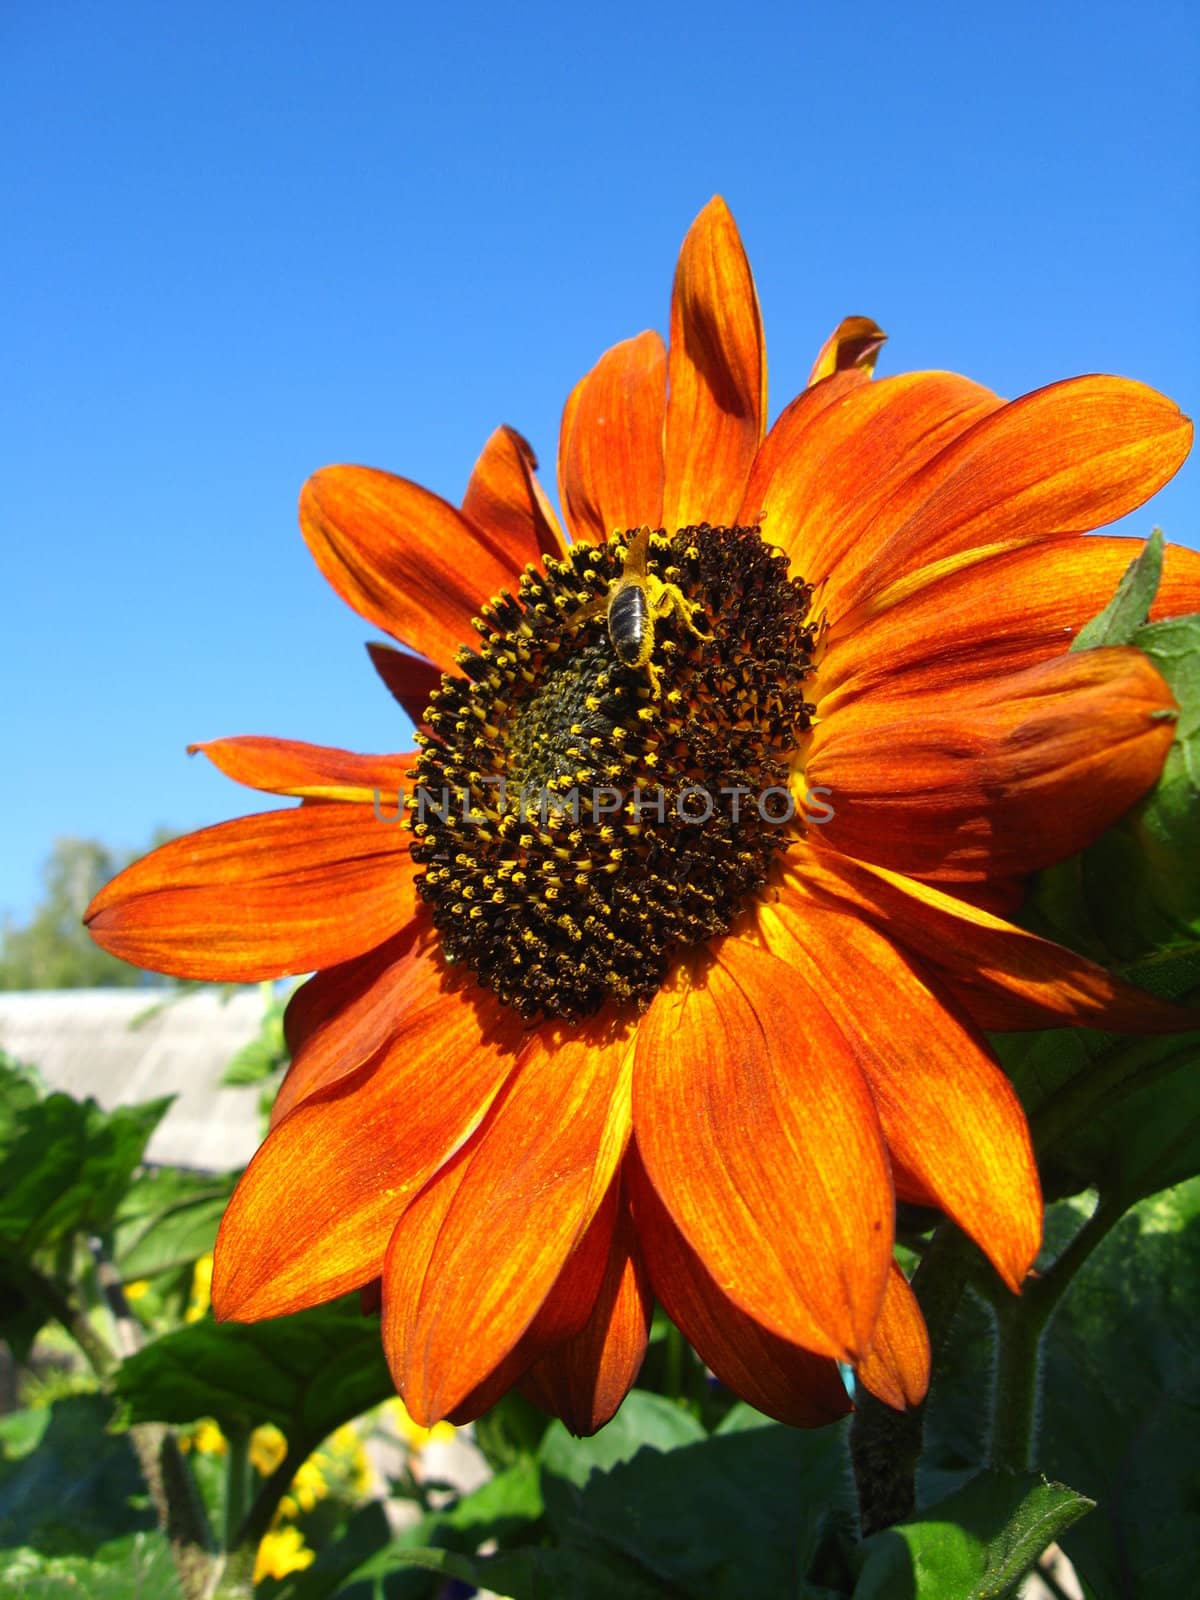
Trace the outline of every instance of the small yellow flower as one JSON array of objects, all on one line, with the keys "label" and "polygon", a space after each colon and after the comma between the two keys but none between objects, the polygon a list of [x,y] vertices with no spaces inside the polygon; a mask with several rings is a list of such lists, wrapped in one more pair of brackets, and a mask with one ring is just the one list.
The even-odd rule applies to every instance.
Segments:
[{"label": "small yellow flower", "polygon": [[290,1487],[291,1492],[290,1496],[304,1513],[311,1512],[318,1500],[324,1498],[328,1492],[327,1480],[322,1468],[322,1458],[317,1454],[302,1463],[298,1469]]},{"label": "small yellow flower", "polygon": [[180,1436],[180,1445],[183,1450],[193,1449],[200,1454],[222,1456],[226,1454],[228,1447],[226,1439],[217,1424],[209,1419],[202,1419]]},{"label": "small yellow flower", "polygon": [[249,1460],[261,1477],[268,1477],[279,1467],[286,1455],[287,1441],[281,1431],[273,1424],[266,1424],[255,1429],[251,1435],[248,1450]]},{"label": "small yellow flower", "polygon": [[200,1257],[195,1264],[190,1299],[185,1315],[185,1321],[189,1323],[199,1321],[207,1314],[210,1307],[210,1296],[213,1268],[213,1257],[211,1252]]},{"label": "small yellow flower", "polygon": [[149,1291],[150,1285],[148,1280],[138,1280],[124,1284],[124,1296],[128,1302],[135,1302],[143,1298]]},{"label": "small yellow flower", "polygon": [[293,1572],[307,1569],[315,1559],[315,1552],[306,1546],[300,1529],[294,1526],[280,1526],[267,1533],[260,1542],[257,1553],[253,1578],[256,1584],[267,1577],[282,1578]]}]

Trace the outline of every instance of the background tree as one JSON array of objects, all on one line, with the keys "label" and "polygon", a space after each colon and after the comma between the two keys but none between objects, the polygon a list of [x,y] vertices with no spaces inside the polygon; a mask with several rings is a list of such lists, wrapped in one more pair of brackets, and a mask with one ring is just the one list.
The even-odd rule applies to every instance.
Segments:
[{"label": "background tree", "polygon": [[[164,980],[133,967],[96,946],[82,925],[83,914],[92,897],[118,870],[145,850],[119,854],[96,839],[65,837],[57,839],[43,868],[44,895],[25,924],[6,919],[0,934],[0,991],[118,986],[148,986]],[[170,831],[159,829],[150,842],[150,848],[171,837]]]}]

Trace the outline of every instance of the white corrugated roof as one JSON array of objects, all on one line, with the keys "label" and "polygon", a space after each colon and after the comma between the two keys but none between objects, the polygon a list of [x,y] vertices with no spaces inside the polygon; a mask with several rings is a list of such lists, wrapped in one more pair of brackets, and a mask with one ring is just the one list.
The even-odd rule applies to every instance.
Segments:
[{"label": "white corrugated roof", "polygon": [[152,989],[93,989],[0,993],[0,1050],[37,1068],[47,1085],[81,1098],[93,1097],[105,1110],[173,1093],[177,1098],[149,1142],[148,1161],[218,1172],[246,1164],[258,1144],[257,1087],[222,1087],[219,1079],[232,1056],[257,1035],[265,1012],[261,991],[198,990],[162,1005],[163,993]]}]

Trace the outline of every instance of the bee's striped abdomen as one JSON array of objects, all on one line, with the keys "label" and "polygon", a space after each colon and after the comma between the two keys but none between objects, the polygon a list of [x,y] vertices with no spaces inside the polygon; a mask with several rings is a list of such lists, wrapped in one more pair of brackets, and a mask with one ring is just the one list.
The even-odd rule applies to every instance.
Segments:
[{"label": "bee's striped abdomen", "polygon": [[608,630],[614,650],[619,660],[628,667],[642,664],[643,649],[650,623],[650,611],[644,590],[639,583],[630,582],[619,590],[612,600],[607,613]]}]

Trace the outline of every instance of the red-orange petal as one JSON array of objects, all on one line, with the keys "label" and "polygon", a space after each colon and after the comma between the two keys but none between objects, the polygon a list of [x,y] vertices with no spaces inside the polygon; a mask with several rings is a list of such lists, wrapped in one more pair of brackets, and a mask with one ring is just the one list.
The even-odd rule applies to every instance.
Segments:
[{"label": "red-orange petal", "polygon": [[631,1153],[627,1166],[638,1231],[655,1296],[713,1374],[730,1390],[767,1415],[794,1426],[811,1427],[835,1421],[850,1410],[850,1403],[835,1362],[778,1336],[761,1325],[721,1290],[705,1264],[684,1238],[646,1176],[635,1151]]},{"label": "red-orange petal", "polygon": [[715,196],[699,215],[685,239],[679,259],[672,298],[665,439],[666,479],[663,500],[663,523],[669,529],[707,521],[714,525],[734,523],[763,433],[766,411],[766,355],[758,297],[737,227],[723,199]]},{"label": "red-orange petal", "polygon": [[247,982],[308,972],[345,961],[372,949],[410,922],[418,906],[407,831],[375,821],[371,808],[357,804],[332,802],[254,815],[217,825],[169,842],[120,873],[95,897],[84,918],[97,943],[131,963],[184,978]]},{"label": "red-orange petal", "polygon": [[517,572],[529,563],[539,563],[543,556],[562,556],[566,545],[554,512],[536,476],[537,460],[531,446],[516,429],[503,425],[492,433],[474,467],[461,508],[467,519],[485,532],[493,546],[507,557]]},{"label": "red-orange petal", "polygon": [[1027,670],[932,698],[864,698],[843,706],[819,724],[806,760],[805,783],[827,795],[833,814],[821,827],[821,842],[848,855],[938,882],[975,881],[1027,874],[1074,854],[1112,824],[1155,784],[1174,736],[1176,704],[1168,686],[1144,653],[1117,647],[1075,652]]},{"label": "red-orange petal", "polygon": [[872,1093],[893,1166],[913,1174],[922,1189],[980,1245],[1009,1287],[1017,1291],[1041,1245],[1041,1193],[1026,1121],[1014,1089],[973,1027],[959,1018],[912,959],[860,918],[783,892],[774,904],[762,906],[759,917],[769,945],[822,998],[855,1051]]},{"label": "red-orange petal", "polygon": [[919,959],[960,1000],[979,1025],[991,1028],[1026,1029],[1071,1025],[1090,1026],[1118,1032],[1173,1032],[1197,1025],[1188,1012],[1130,986],[1085,957],[1031,933],[937,888],[828,850],[798,844],[790,851],[784,877],[792,891],[850,907]]},{"label": "red-orange petal", "polygon": [[629,1085],[631,1051],[626,1026],[584,1025],[570,1033],[548,1028],[531,1035],[518,1069],[455,1180],[458,1186],[434,1232],[428,1222],[429,1204],[417,1203],[400,1219],[387,1253],[384,1275],[384,1338],[394,1376],[412,1416],[424,1421],[448,1415],[497,1368],[526,1332],[602,1203],[624,1151],[630,1128]]},{"label": "red-orange petal", "polygon": [[611,1418],[636,1380],[646,1350],[652,1309],[649,1284],[627,1205],[621,1202],[602,1281],[587,1322],[580,1331],[554,1346],[528,1370],[522,1381],[522,1391],[539,1406],[562,1419],[571,1432],[581,1437],[593,1434]]},{"label": "red-orange petal", "polygon": [[[862,694],[914,696],[961,688],[1004,672],[1023,670],[1064,653],[1078,629],[1108,605],[1125,571],[1141,550],[1141,540],[1112,536],[1046,539],[1021,549],[978,554],[958,565],[954,560],[915,572],[862,607],[842,632],[833,627],[820,667],[821,715],[829,718],[847,700]],[[1150,613],[1152,620],[1200,611],[1200,552],[1169,544],[1165,549],[1162,582]]]},{"label": "red-orange petal", "polygon": [[389,1237],[407,1202],[477,1126],[513,1066],[524,1035],[521,1020],[483,991],[476,991],[470,1004],[458,990],[449,988],[426,1005],[411,1008],[398,1023],[389,1044],[370,1065],[302,1103],[272,1131],[243,1176],[222,1221],[214,1260],[213,1303],[218,1317],[247,1321],[286,1314],[324,1301],[381,1275]]},{"label": "red-orange petal", "polygon": [[[847,550],[836,574],[841,597],[834,616],[921,566],[969,549],[1095,529],[1137,508],[1176,473],[1190,449],[1192,426],[1172,401],[1143,385],[1116,377],[1090,376],[1060,382],[1027,395],[988,414],[900,485],[872,519],[869,537]],[[859,461],[859,470],[869,479],[874,474],[874,456]]]},{"label": "red-orange petal", "polygon": [[810,373],[807,386],[810,387],[838,372],[857,370],[870,377],[887,336],[871,318],[860,316],[850,316],[843,319],[822,346]]},{"label": "red-orange petal", "polygon": [[277,795],[378,804],[387,817],[396,813],[396,793],[406,787],[408,775],[417,758],[416,752],[387,755],[362,755],[335,748],[263,736],[237,736],[189,745],[189,754],[202,753],[227,776],[247,786]]},{"label": "red-orange petal", "polygon": [[361,615],[448,672],[455,671],[456,650],[475,641],[471,622],[483,603],[506,587],[514,588],[520,567],[449,503],[410,481],[379,470],[355,466],[331,466],[316,473],[305,483],[300,502],[301,529],[320,570],[340,596]]},{"label": "red-orange petal", "polygon": [[270,1111],[272,1128],[307,1098],[347,1077],[391,1043],[408,1012],[415,1013],[434,1002],[443,991],[466,987],[463,975],[449,972],[436,949],[430,949],[431,920],[427,908],[421,905],[409,927],[366,955],[315,974],[290,997],[284,1016],[284,1031],[292,1061]]},{"label": "red-orange petal", "polygon": [[[560,1272],[542,1306],[518,1342],[481,1383],[446,1415],[456,1427],[473,1421],[489,1409],[533,1367],[551,1347],[578,1336],[586,1326],[601,1293],[612,1250],[618,1212],[619,1180],[614,1183]],[[437,1196],[434,1203],[444,1217],[445,1197]],[[451,1176],[451,1187],[457,1193],[458,1177]],[[421,1205],[424,1195],[414,1204]]]},{"label": "red-orange petal", "polygon": [[916,1298],[899,1268],[893,1263],[871,1350],[856,1366],[856,1378],[869,1391],[898,1411],[919,1405],[924,1399],[929,1386],[931,1355],[929,1335]]},{"label": "red-orange petal", "polygon": [[[793,422],[780,418],[765,442],[747,493],[746,512],[766,512],[765,535],[786,550],[798,575],[822,586],[818,596],[837,625],[848,581],[855,590],[860,569],[871,564],[881,518],[897,492],[924,466],[979,420],[1003,404],[990,390],[949,372],[919,372],[868,383],[866,373],[841,374],[807,392]],[[843,387],[834,404],[824,403],[824,392],[834,382]]]},{"label": "red-orange petal", "polygon": [[366,646],[371,662],[384,684],[416,727],[422,724],[434,690],[439,688],[443,674],[440,669],[424,659],[379,642],[371,641]]},{"label": "red-orange petal", "polygon": [[609,349],[573,390],[564,409],[560,434],[559,463],[560,498],[574,538],[601,544],[612,533],[646,525],[659,526],[663,495],[663,430],[666,401],[667,356],[660,335],[646,331]]},{"label": "red-orange petal", "polygon": [[[891,1257],[893,1218],[891,1178],[871,1095],[850,1046],[812,985],[749,939],[728,936],[714,949],[712,963],[659,992],[638,1029],[634,1083],[635,1138],[650,1180],[678,1226],[724,1293],[750,1316],[780,1337],[836,1359],[851,1359],[868,1348]],[[779,1226],[779,1204],[787,1206],[788,1226]]]}]

